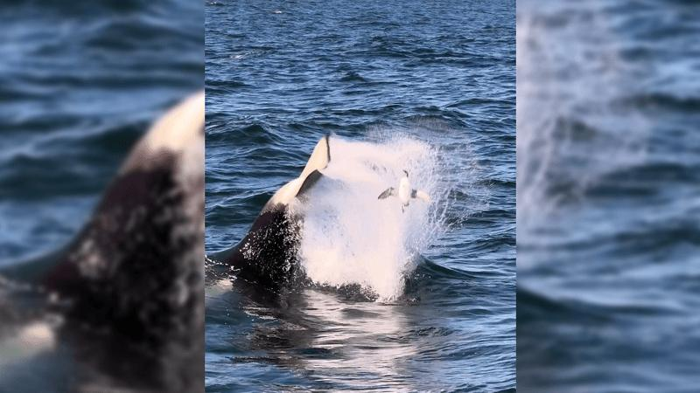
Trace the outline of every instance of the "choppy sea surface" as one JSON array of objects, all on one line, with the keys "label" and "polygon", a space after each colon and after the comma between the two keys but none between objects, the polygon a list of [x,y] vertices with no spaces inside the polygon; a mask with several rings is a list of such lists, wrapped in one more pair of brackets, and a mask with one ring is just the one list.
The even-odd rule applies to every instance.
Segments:
[{"label": "choppy sea surface", "polygon": [[[325,173],[340,188],[315,190],[301,239],[302,267],[315,284],[272,293],[247,286],[231,277],[207,283],[206,388],[210,392],[292,390],[296,389],[409,391],[433,390],[489,392],[515,390],[515,1],[444,1],[332,2],[210,1],[206,3],[206,253],[227,249],[242,239],[267,200],[281,186],[299,175],[319,138],[331,133],[331,162]],[[404,214],[392,200],[378,201],[375,196],[400,178],[402,169],[409,169],[413,184],[432,193],[431,204],[412,203]]]},{"label": "choppy sea surface", "polygon": [[132,145],[146,130],[151,122],[173,104],[200,88],[202,83],[202,24],[201,8],[179,0],[154,3],[146,1],[71,2],[67,4],[48,0],[13,3],[0,11],[3,38],[0,45],[0,133],[0,266],[53,250],[65,244],[85,221],[101,192],[113,176]]},{"label": "choppy sea surface", "polygon": [[700,6],[690,1],[647,1],[547,2],[522,1],[518,5],[518,335],[518,390],[531,392],[692,392],[700,385],[700,286],[700,81]]},{"label": "choppy sea surface", "polygon": [[[3,1],[0,10],[2,37],[0,41],[0,195],[0,269],[13,266],[63,247],[73,238],[86,221],[105,187],[113,177],[135,141],[145,133],[150,123],[171,106],[203,86],[203,7],[188,1],[75,1],[31,0],[16,2]],[[55,350],[32,354],[33,338],[52,337],[44,328],[28,326],[31,336],[8,341],[9,324],[16,313],[36,314],[40,308],[23,310],[24,306],[42,302],[34,298],[8,299],[4,280],[0,288],[0,391],[101,391],[124,388],[126,379],[138,383],[161,378],[152,371],[163,365],[133,363],[128,365],[113,360],[117,355],[132,350],[86,333],[78,333],[73,337],[49,344]],[[132,355],[131,359],[142,359],[141,355]]]}]

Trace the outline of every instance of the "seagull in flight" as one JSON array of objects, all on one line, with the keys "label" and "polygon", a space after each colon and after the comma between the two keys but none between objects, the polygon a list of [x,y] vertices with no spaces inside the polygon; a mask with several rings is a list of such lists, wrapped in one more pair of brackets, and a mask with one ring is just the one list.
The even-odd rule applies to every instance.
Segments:
[{"label": "seagull in flight", "polygon": [[403,170],[405,176],[401,178],[398,189],[391,187],[387,189],[378,196],[378,199],[384,199],[393,196],[397,196],[402,204],[402,213],[409,204],[411,199],[415,199],[417,198],[430,203],[430,196],[425,192],[420,190],[412,189],[409,180],[409,173],[405,170]]}]

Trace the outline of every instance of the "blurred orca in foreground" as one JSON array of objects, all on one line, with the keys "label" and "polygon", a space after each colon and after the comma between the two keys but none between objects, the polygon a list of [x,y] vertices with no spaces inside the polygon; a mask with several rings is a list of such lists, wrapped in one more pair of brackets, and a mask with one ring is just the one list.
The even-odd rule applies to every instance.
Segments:
[{"label": "blurred orca in foreground", "polygon": [[203,391],[204,262],[204,92],[185,100],[163,116],[135,146],[116,176],[104,193],[92,216],[78,235],[67,247],[48,256],[0,270],[0,391],[153,391],[194,392]]},{"label": "blurred orca in foreground", "polygon": [[[235,247],[208,256],[210,260],[226,270],[231,269],[235,276],[249,283],[272,289],[301,280],[303,276],[299,270],[296,256],[299,241],[298,232],[301,226],[302,217],[290,212],[289,205],[296,198],[301,198],[323,178],[321,171],[327,167],[331,159],[330,136],[326,135],[317,143],[300,176],[281,187],[265,205],[246,236]],[[225,276],[228,272],[224,271],[218,273]]]},{"label": "blurred orca in foreground", "polygon": [[385,199],[391,196],[397,196],[402,204],[402,213],[409,204],[411,199],[415,199],[417,198],[429,202],[430,198],[428,194],[420,190],[412,189],[408,178],[409,176],[408,172],[404,169],[405,176],[400,179],[398,191],[393,187],[388,188],[379,195],[377,199]]}]

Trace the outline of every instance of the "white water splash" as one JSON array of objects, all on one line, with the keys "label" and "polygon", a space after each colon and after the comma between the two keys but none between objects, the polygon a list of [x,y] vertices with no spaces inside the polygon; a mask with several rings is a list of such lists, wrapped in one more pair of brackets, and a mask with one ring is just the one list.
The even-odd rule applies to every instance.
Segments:
[{"label": "white water splash", "polygon": [[[331,140],[331,164],[323,171],[325,178],[309,193],[306,202],[291,207],[302,211],[305,217],[300,242],[299,254],[307,276],[317,284],[338,287],[351,284],[358,284],[377,295],[383,301],[394,299],[402,294],[404,275],[414,269],[417,255],[425,250],[441,231],[448,203],[449,188],[440,179],[440,165],[436,149],[427,144],[408,137],[394,137],[379,143],[347,141],[334,136]],[[389,187],[397,187],[404,170],[408,170],[413,188],[426,191],[433,200],[429,203],[416,199],[402,212],[401,204],[397,198],[377,199],[378,195]]]}]

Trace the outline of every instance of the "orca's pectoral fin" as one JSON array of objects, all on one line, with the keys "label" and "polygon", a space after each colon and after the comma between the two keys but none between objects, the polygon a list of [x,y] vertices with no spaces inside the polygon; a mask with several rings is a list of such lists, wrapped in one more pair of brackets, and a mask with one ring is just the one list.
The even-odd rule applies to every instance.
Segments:
[{"label": "orca's pectoral fin", "polygon": [[411,198],[424,200],[426,202],[430,202],[431,200],[429,195],[423,191],[419,190],[413,189],[411,194]]},{"label": "orca's pectoral fin", "polygon": [[330,135],[326,135],[318,141],[300,176],[302,178],[308,177],[313,171],[325,169],[329,164],[331,159],[330,146]]},{"label": "orca's pectoral fin", "polygon": [[296,195],[297,198],[303,197],[305,193],[307,193],[312,187],[316,185],[319,180],[324,176],[319,170],[314,170],[305,178]]},{"label": "orca's pectoral fin", "polygon": [[384,199],[389,197],[390,196],[394,196],[395,194],[395,189],[392,187],[391,187],[387,189],[378,196],[378,199]]},{"label": "orca's pectoral fin", "polygon": [[322,175],[320,171],[326,168],[329,164],[331,159],[330,146],[330,135],[326,135],[318,141],[300,176],[282,186],[263,207],[262,212],[270,211],[279,206],[286,206],[296,197],[302,196],[309,188],[315,184]]}]

